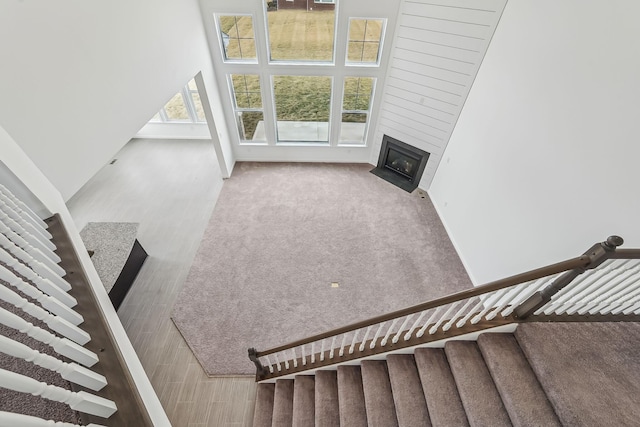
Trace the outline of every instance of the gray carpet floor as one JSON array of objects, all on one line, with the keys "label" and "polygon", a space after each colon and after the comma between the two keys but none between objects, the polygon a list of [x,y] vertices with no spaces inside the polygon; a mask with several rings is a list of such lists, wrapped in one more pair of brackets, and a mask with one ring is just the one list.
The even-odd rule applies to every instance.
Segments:
[{"label": "gray carpet floor", "polygon": [[231,178],[225,183],[189,274],[172,312],[172,319],[209,375],[250,375],[256,372],[246,356],[248,347],[264,349],[350,323],[472,287],[471,283],[428,196],[418,190],[410,194],[369,173],[370,165],[320,164],[237,163]]}]

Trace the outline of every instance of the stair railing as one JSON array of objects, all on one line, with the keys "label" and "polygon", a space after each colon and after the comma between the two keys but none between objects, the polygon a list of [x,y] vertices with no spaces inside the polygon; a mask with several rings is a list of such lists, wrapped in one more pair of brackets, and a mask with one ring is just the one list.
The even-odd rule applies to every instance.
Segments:
[{"label": "stair railing", "polygon": [[595,244],[581,256],[516,275],[410,307],[362,321],[266,350],[249,349],[249,358],[256,366],[256,380],[261,381],[413,347],[510,324],[532,321],[603,321],[640,320],[640,249],[618,249],[624,239],[612,235],[604,242]]}]

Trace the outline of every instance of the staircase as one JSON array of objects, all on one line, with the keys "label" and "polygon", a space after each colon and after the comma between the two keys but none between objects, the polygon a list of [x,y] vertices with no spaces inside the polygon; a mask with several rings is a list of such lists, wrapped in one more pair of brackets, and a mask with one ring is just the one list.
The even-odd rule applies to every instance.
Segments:
[{"label": "staircase", "polygon": [[514,334],[488,333],[480,335],[477,341],[448,341],[443,348],[419,348],[412,354],[390,354],[383,360],[365,360],[356,365],[339,365],[336,370],[319,370],[313,375],[298,375],[293,379],[279,379],[274,383],[258,384],[254,421],[254,427],[309,426],[381,426],[599,426],[606,425],[637,426],[640,419],[640,323],[522,323]]}]

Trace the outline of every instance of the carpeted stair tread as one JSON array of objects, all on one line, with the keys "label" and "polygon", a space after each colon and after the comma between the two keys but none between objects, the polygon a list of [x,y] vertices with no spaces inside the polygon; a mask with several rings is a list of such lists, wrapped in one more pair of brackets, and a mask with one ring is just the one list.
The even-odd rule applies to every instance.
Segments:
[{"label": "carpeted stair tread", "polygon": [[294,380],[290,379],[282,379],[276,381],[274,396],[274,403],[272,421],[272,427],[291,427],[293,422],[293,404],[294,384]]},{"label": "carpeted stair tread", "polygon": [[563,425],[572,426],[637,426],[640,419],[640,358],[638,348],[640,341],[640,323],[626,322],[616,323],[586,322],[566,323],[529,323],[519,325],[515,335],[519,343]]},{"label": "carpeted stair tread", "polygon": [[315,423],[315,384],[314,377],[309,375],[299,375],[295,377],[293,399],[293,425],[297,427],[314,427]]},{"label": "carpeted stair tread", "polygon": [[340,421],[338,397],[338,387],[337,372],[333,370],[321,370],[316,372],[315,377],[315,425],[318,427],[340,427]]},{"label": "carpeted stair tread", "polygon": [[414,355],[431,421],[433,427],[458,427],[469,426],[452,374],[443,349],[437,348],[420,348],[415,350]]},{"label": "carpeted stair tread", "polygon": [[561,426],[553,408],[515,338],[513,334],[493,333],[480,334],[477,342],[504,405],[514,426],[523,427],[538,425],[547,427]]},{"label": "carpeted stair tread", "polygon": [[367,427],[367,418],[361,371],[360,366],[352,365],[346,365],[337,367],[337,374],[340,418],[340,425],[352,427]]},{"label": "carpeted stair tread", "polygon": [[272,418],[274,403],[274,399],[275,383],[264,383],[258,384],[257,388],[254,412],[253,427],[272,427]]},{"label": "carpeted stair tread", "polygon": [[494,427],[503,426],[507,427],[512,425],[495,385],[476,342],[472,341],[450,341],[445,344],[445,352],[462,402],[469,422],[472,427],[489,426]]},{"label": "carpeted stair tread", "polygon": [[386,361],[382,360],[366,360],[361,362],[361,370],[368,424],[371,427],[391,427],[398,426],[393,396]]},{"label": "carpeted stair tread", "polygon": [[387,356],[387,367],[393,395],[398,423],[399,427],[430,427],[431,423],[419,375],[413,354],[396,354]]}]

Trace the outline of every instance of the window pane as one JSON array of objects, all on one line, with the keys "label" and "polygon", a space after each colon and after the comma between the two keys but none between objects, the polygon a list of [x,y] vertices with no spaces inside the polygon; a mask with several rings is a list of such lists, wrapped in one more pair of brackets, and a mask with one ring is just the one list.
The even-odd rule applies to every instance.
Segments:
[{"label": "window pane", "polygon": [[237,111],[237,121],[239,134],[241,140],[266,140],[264,125],[263,113],[259,111]]},{"label": "window pane", "polygon": [[232,86],[236,108],[245,109],[262,109],[262,101],[261,97],[259,75],[235,74],[231,76]]},{"label": "window pane", "polygon": [[339,142],[341,144],[349,143],[354,144],[363,144],[367,126],[368,114],[366,113],[343,113],[342,118]]},{"label": "window pane", "polygon": [[225,59],[232,60],[255,60],[256,56],[255,39],[253,25],[251,16],[237,15],[239,16],[219,16],[218,21],[224,48]]},{"label": "window pane", "polygon": [[288,2],[279,1],[278,8],[268,7],[271,2],[267,1],[266,5],[268,21],[268,32],[271,60],[280,61],[320,61],[329,62],[333,60],[335,17],[335,6],[334,2],[311,3],[298,1]]},{"label": "window pane", "polygon": [[330,113],[331,89],[331,77],[301,76],[274,76],[274,90],[277,124],[278,141],[311,142],[328,142],[328,129]]},{"label": "window pane", "polygon": [[181,93],[177,93],[164,107],[169,120],[188,120],[190,119]]},{"label": "window pane", "polygon": [[191,94],[196,112],[197,116],[197,120],[202,122],[206,121],[206,118],[204,114],[204,110],[201,101],[199,93],[195,92],[191,92]]},{"label": "window pane", "polygon": [[373,88],[374,79],[369,77],[346,77],[344,80],[343,110],[354,111],[362,110],[367,111],[369,110]]},{"label": "window pane", "polygon": [[384,25],[384,20],[380,19],[361,19],[351,18],[349,25],[349,39],[347,49],[347,62],[354,63],[377,63],[379,58],[379,51]]}]

